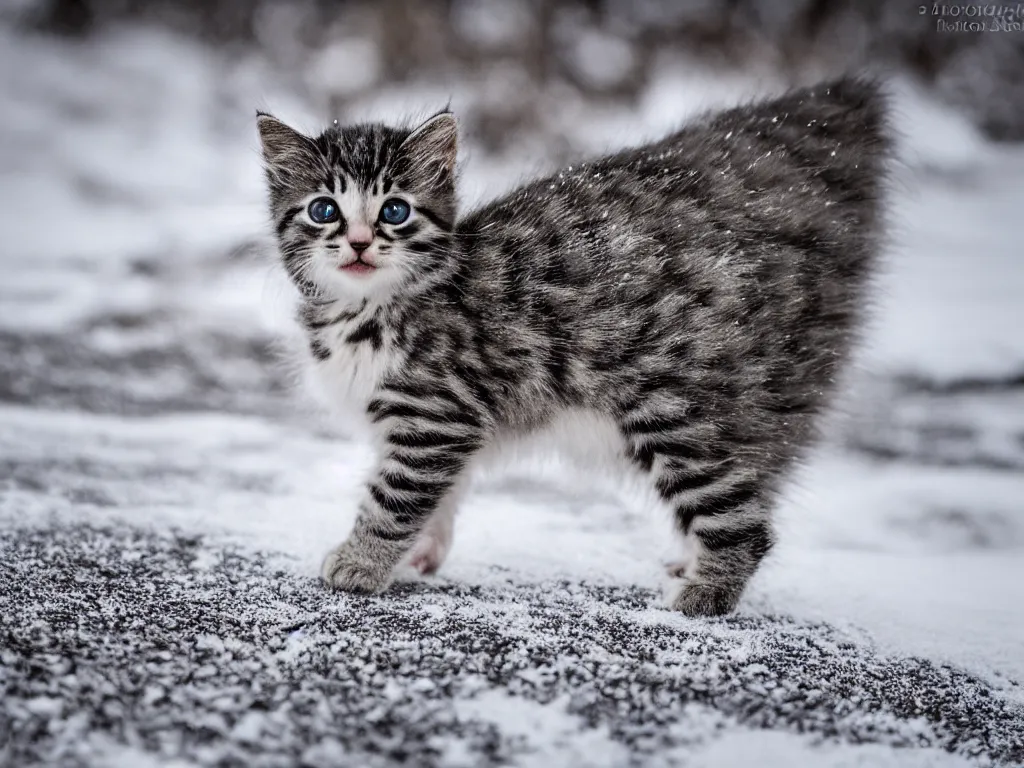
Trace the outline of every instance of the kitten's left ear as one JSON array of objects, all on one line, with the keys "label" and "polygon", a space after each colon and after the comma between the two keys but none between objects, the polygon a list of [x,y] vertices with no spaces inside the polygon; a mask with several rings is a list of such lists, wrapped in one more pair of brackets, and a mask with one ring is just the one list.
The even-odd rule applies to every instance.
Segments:
[{"label": "kitten's left ear", "polygon": [[431,117],[412,132],[400,146],[399,153],[406,159],[412,168],[417,168],[427,176],[426,180],[440,180],[453,178],[456,164],[458,136],[457,121],[452,113],[446,111]]}]

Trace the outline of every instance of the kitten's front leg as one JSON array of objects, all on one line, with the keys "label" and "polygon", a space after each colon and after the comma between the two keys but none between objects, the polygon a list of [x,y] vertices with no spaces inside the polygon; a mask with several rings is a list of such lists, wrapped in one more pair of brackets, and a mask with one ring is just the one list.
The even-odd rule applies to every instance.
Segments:
[{"label": "kitten's front leg", "polygon": [[380,593],[390,585],[393,570],[404,553],[401,541],[393,541],[368,528],[364,521],[367,515],[362,506],[356,524],[348,539],[329,553],[324,560],[320,574],[328,586],[343,591],[363,593]]},{"label": "kitten's front leg", "polygon": [[384,591],[391,582],[394,571],[435,515],[452,513],[457,489],[470,459],[483,441],[478,426],[467,412],[454,412],[434,393],[427,402],[409,403],[407,392],[402,400],[388,399],[385,395],[370,403],[371,418],[383,427],[382,457],[360,505],[356,523],[348,539],[328,555],[323,564],[322,577],[333,588],[346,591],[375,593]]}]

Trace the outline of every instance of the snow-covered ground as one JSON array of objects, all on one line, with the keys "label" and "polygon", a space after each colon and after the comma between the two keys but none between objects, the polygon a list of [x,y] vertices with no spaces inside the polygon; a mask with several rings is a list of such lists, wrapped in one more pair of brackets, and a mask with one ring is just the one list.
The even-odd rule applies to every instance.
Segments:
[{"label": "snow-covered ground", "polygon": [[[668,525],[607,489],[591,487],[547,462],[481,481],[460,517],[455,549],[440,577],[371,599],[326,594],[314,579],[320,555],[345,534],[368,458],[363,447],[335,436],[290,401],[266,344],[282,326],[285,295],[270,266],[253,116],[256,105],[313,129],[319,118],[284,76],[253,55],[226,56],[160,32],[128,29],[79,45],[0,32],[0,684],[0,764],[132,765],[498,765],[983,765],[1024,760],[1024,148],[985,144],[962,119],[930,102],[906,82],[892,83],[903,149],[893,199],[894,236],[874,325],[831,440],[796,479],[779,516],[781,542],[733,618],[691,621],[661,609],[657,590]],[[549,121],[573,128],[581,152],[654,136],[703,107],[730,103],[780,84],[676,62],[629,113],[572,103]],[[497,194],[546,162],[537,137],[525,137],[516,152],[496,159],[468,148],[466,200]],[[357,106],[358,115],[380,117],[490,97],[468,82],[386,88]]]}]

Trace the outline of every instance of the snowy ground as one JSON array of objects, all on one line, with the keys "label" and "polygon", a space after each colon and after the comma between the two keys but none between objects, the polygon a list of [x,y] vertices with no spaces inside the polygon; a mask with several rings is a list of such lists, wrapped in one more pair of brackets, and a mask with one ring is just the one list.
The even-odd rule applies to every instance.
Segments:
[{"label": "snowy ground", "polygon": [[[1024,763],[1024,263],[1024,149],[986,145],[961,121],[897,82],[897,117],[905,138],[894,206],[895,237],[875,325],[833,440],[802,473],[779,514],[782,542],[733,618],[695,622],[661,609],[657,589],[668,523],[546,467],[483,480],[461,516],[454,554],[438,579],[402,585],[380,599],[326,594],[314,579],[320,555],[345,534],[368,457],[363,448],[335,436],[289,401],[266,344],[280,325],[282,294],[269,269],[252,113],[257,104],[313,127],[317,122],[288,84],[253,57],[228,59],[159,33],[123,32],[79,48],[0,32],[0,233],[0,764],[123,765],[554,765],[975,765]],[[579,148],[594,149],[662,131],[687,113],[778,85],[680,67],[669,68],[633,114],[604,114],[575,107],[559,118],[583,126]],[[526,140],[515,158],[469,157],[468,198],[495,194],[538,166],[537,144]],[[435,91],[389,89],[362,111],[377,116],[481,95],[450,84]]]}]

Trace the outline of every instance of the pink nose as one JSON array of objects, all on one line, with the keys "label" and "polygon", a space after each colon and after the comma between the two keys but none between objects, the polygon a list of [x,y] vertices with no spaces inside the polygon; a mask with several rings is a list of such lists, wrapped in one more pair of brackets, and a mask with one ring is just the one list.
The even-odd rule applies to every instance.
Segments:
[{"label": "pink nose", "polygon": [[363,252],[371,243],[373,239],[373,231],[367,226],[361,224],[359,225],[350,225],[347,234],[347,238],[350,245],[357,254]]}]

